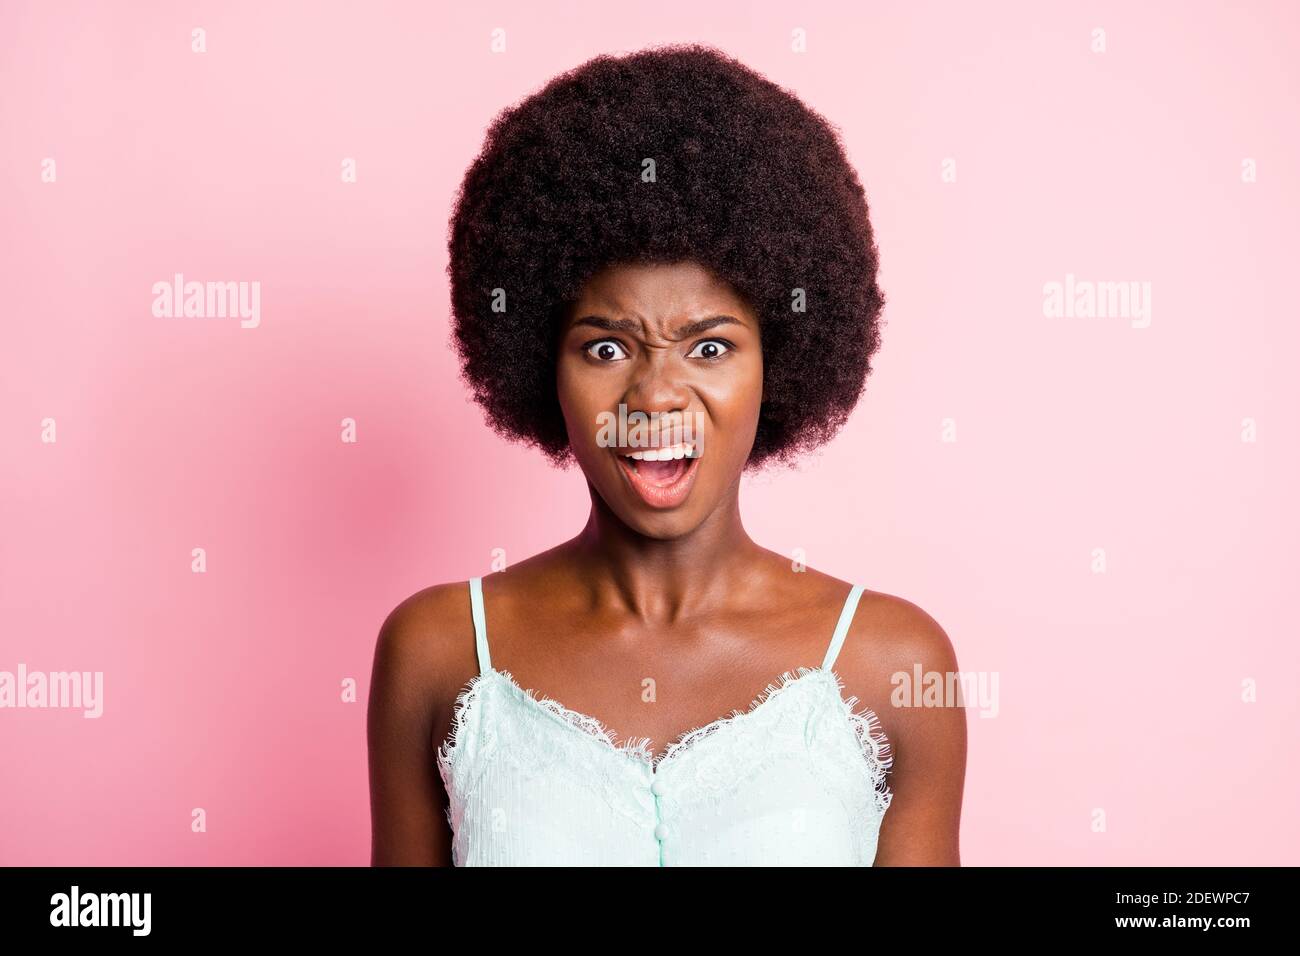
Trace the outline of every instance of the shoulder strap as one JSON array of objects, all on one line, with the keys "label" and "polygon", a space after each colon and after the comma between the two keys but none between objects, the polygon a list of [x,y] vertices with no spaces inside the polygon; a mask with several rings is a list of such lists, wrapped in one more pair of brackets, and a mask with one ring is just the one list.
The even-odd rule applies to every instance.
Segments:
[{"label": "shoulder strap", "polygon": [[479,667],[481,673],[491,668],[491,664],[487,639],[481,577],[472,577],[469,581],[471,600],[471,607],[476,643],[476,650]]},{"label": "shoulder strap", "polygon": [[854,584],[847,596],[844,604],[834,633],[822,664],[822,669],[831,669],[847,636],[849,627],[864,589],[862,585]]}]

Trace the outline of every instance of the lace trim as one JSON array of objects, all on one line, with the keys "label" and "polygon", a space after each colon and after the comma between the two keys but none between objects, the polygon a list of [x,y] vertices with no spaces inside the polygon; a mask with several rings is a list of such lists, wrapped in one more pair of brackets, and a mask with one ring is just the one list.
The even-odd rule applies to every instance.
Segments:
[{"label": "lace trim", "polygon": [[843,697],[844,684],[837,673],[830,671],[836,682],[844,712],[854,730],[856,740],[869,768],[878,821],[891,804],[893,795],[887,779],[893,765],[894,756],[890,742],[875,712],[867,708],[857,713],[854,709],[859,702],[857,696]]},{"label": "lace trim", "polygon": [[625,743],[619,743],[614,733],[595,717],[566,707],[557,700],[529,688],[525,689],[517,682],[509,671],[490,668],[490,672],[501,678],[519,696],[527,697],[531,702],[559,720],[604,743],[614,750],[625,754],[630,757],[648,762],[652,761],[651,738],[645,737],[633,738]]},{"label": "lace trim", "polygon": [[482,692],[485,679],[491,671],[474,675],[464,686],[454,699],[451,726],[446,738],[436,747],[437,762],[444,775],[444,782],[449,783],[446,779],[446,769],[453,768],[460,749],[457,745]]},{"label": "lace trim", "polygon": [[520,685],[509,671],[490,667],[471,678],[455,700],[451,730],[438,749],[438,763],[452,768],[456,759],[459,738],[470,717],[487,677],[494,676],[502,680],[517,694],[528,699],[553,717],[602,742],[615,751],[644,762],[655,769],[726,727],[751,718],[786,691],[810,676],[824,675],[832,679],[845,716],[851,723],[861,752],[868,762],[878,810],[883,813],[893,799],[886,776],[893,764],[892,748],[876,714],[868,708],[858,713],[854,709],[859,700],[855,695],[845,699],[843,681],[835,671],[819,667],[798,666],[781,674],[758,693],[747,709],[735,709],[729,714],[684,733],[668,744],[662,754],[654,756],[650,748],[651,738],[638,736],[620,744],[615,733],[593,716],[568,708],[555,699]]},{"label": "lace trim", "polygon": [[[619,742],[616,734],[595,717],[566,707],[559,701],[518,684],[509,671],[492,668],[477,676],[463,694],[467,704],[477,696],[473,692],[483,676],[494,675],[505,681],[515,693],[527,698],[547,713],[624,755],[643,762],[656,769],[697,745],[700,741],[729,726],[753,717],[790,688],[809,676],[826,672],[819,668],[802,666],[785,672],[773,680],[753,700],[747,709],[735,709],[729,714],[679,735],[657,757],[652,753],[650,737],[635,737],[625,742]],[[453,722],[453,735],[460,725]]]},{"label": "lace trim", "polygon": [[781,674],[767,685],[752,701],[747,709],[735,709],[728,715],[684,733],[668,745],[660,759],[660,763],[680,752],[684,752],[701,740],[739,721],[753,717],[770,702],[807,677],[824,672],[819,668],[801,666]]}]

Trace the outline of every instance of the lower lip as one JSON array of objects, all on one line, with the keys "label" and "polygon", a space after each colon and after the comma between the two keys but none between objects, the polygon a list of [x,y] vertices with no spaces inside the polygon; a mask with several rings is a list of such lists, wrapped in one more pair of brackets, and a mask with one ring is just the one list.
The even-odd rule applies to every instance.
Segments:
[{"label": "lower lip", "polygon": [[620,455],[616,455],[619,467],[632,487],[638,494],[645,504],[653,508],[666,509],[679,505],[686,499],[693,485],[699,466],[700,458],[680,459],[688,464],[672,484],[664,486],[653,484],[647,481],[633,470],[632,460]]}]

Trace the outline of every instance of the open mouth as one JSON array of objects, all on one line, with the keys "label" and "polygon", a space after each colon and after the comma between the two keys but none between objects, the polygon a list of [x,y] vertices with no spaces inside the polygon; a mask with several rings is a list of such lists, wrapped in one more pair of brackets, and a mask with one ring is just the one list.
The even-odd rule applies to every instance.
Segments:
[{"label": "open mouth", "polygon": [[669,508],[680,504],[688,495],[702,456],[691,442],[678,445],[634,450],[615,449],[620,467],[632,487],[647,505],[658,508]]}]

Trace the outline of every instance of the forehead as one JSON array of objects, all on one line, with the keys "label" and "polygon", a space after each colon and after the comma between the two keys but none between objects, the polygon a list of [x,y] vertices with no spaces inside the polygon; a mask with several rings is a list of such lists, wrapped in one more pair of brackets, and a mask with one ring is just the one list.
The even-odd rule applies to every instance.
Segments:
[{"label": "forehead", "polygon": [[678,263],[620,264],[607,267],[591,278],[583,287],[576,304],[577,310],[658,321],[674,318],[698,319],[704,313],[715,314],[722,311],[750,324],[753,318],[744,300],[730,284],[705,267],[693,262]]}]

